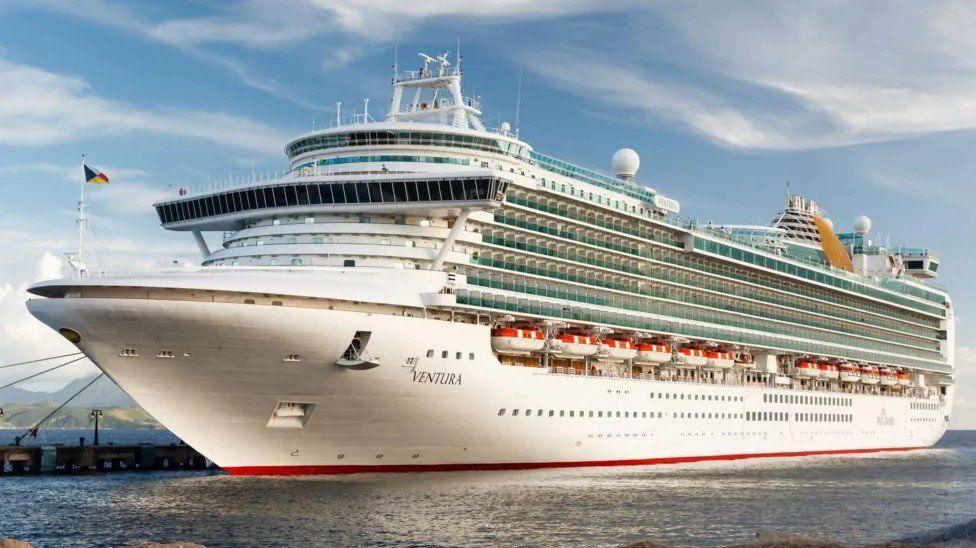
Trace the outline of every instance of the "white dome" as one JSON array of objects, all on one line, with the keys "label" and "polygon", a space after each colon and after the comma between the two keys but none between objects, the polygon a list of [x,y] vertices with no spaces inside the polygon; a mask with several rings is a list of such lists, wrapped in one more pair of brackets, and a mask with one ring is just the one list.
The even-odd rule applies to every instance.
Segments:
[{"label": "white dome", "polygon": [[855,218],[854,223],[854,232],[858,234],[863,235],[867,234],[870,230],[872,225],[871,220],[866,216],[862,215]]},{"label": "white dome", "polygon": [[638,155],[633,149],[627,148],[623,148],[614,153],[611,162],[612,169],[619,177],[629,179],[634,177],[640,166],[640,160]]},{"label": "white dome", "polygon": [[501,131],[506,132],[510,131],[511,127],[509,123],[508,121],[504,122],[500,125],[500,129]]}]

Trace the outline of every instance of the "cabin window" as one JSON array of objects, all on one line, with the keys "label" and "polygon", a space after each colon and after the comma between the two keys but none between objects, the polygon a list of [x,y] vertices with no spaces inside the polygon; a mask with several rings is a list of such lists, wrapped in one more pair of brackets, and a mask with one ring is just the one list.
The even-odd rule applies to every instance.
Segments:
[{"label": "cabin window", "polygon": [[434,350],[429,348],[426,354],[426,357],[430,358],[433,357],[434,353]]},{"label": "cabin window", "polygon": [[355,267],[356,265],[356,261],[352,259],[345,259],[343,262],[343,267]]},{"label": "cabin window", "polygon": [[517,409],[513,409],[512,414],[512,416],[518,416],[519,412],[519,410]]},{"label": "cabin window", "polygon": [[498,410],[498,416],[502,416],[504,415],[506,410],[503,408]]},{"label": "cabin window", "polygon": [[314,217],[305,217],[304,222],[306,224],[313,224],[314,222]]},{"label": "cabin window", "polygon": [[449,352],[445,350],[443,350],[441,355],[442,359],[447,359],[449,354]]},{"label": "cabin window", "polygon": [[473,361],[475,358],[475,354],[473,353],[469,353],[469,360]]}]

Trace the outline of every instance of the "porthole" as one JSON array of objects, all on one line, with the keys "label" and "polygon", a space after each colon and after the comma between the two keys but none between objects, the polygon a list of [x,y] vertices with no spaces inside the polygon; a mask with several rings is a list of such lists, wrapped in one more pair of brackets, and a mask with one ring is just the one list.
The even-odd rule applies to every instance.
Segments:
[{"label": "porthole", "polygon": [[81,337],[78,332],[72,329],[68,328],[59,328],[59,333],[71,343],[77,344],[81,341]]}]

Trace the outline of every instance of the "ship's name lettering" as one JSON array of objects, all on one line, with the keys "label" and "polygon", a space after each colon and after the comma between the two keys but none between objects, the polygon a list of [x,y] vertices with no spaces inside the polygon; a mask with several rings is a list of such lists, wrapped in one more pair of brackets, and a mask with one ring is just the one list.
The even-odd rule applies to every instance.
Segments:
[{"label": "ship's name lettering", "polygon": [[429,384],[454,385],[462,385],[462,375],[457,373],[418,371],[414,371],[412,380],[416,383]]}]

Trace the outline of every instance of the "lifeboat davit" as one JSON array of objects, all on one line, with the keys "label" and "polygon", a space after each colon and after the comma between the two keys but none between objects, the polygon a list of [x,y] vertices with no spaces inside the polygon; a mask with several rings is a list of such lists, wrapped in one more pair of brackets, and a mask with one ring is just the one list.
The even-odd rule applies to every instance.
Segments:
[{"label": "lifeboat davit", "polygon": [[910,386],[911,384],[910,376],[908,372],[904,370],[900,370],[897,372],[898,384],[902,386]]},{"label": "lifeboat davit", "polygon": [[643,343],[638,345],[636,361],[644,363],[666,363],[672,361],[673,357],[671,347],[666,344],[659,344]]},{"label": "lifeboat davit", "polygon": [[887,386],[893,386],[898,384],[898,378],[895,370],[887,367],[885,367],[880,369],[879,376],[880,374],[880,384]]},{"label": "lifeboat davit", "polygon": [[679,348],[679,352],[677,356],[677,361],[687,365],[702,366],[709,362],[705,350],[689,346],[683,346]]},{"label": "lifeboat davit", "polygon": [[632,341],[613,339],[605,339],[601,341],[601,346],[607,358],[622,360],[627,360],[635,358],[638,353],[637,347]]},{"label": "lifeboat davit", "polygon": [[729,351],[715,351],[709,350],[705,352],[707,360],[706,362],[706,366],[719,369],[728,369],[733,367],[734,361],[733,353]]},{"label": "lifeboat davit", "polygon": [[860,379],[862,383],[871,385],[878,384],[880,379],[879,374],[878,368],[868,365],[860,368]]},{"label": "lifeboat davit", "polygon": [[861,380],[860,371],[857,366],[849,363],[842,363],[839,367],[839,379],[844,382],[857,382]]},{"label": "lifeboat davit", "polygon": [[545,337],[542,331],[534,329],[502,328],[497,328],[492,330],[491,335],[491,344],[493,349],[499,352],[529,352],[542,350],[545,345]]},{"label": "lifeboat davit", "polygon": [[576,356],[580,357],[587,356],[592,356],[598,352],[599,346],[595,338],[590,336],[573,334],[561,334],[551,340],[552,349],[556,352],[570,356]]},{"label": "lifeboat davit", "polygon": [[820,363],[819,366],[820,373],[820,377],[826,379],[839,379],[839,371],[836,364],[828,363]]},{"label": "lifeboat davit", "polygon": [[802,360],[795,363],[795,368],[796,376],[800,378],[819,378],[821,374],[818,364],[811,361]]}]

